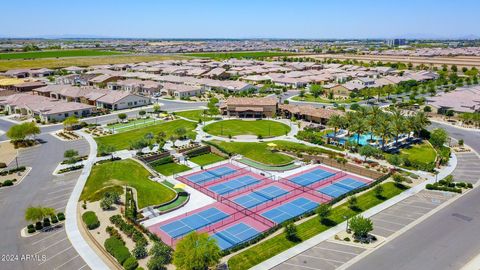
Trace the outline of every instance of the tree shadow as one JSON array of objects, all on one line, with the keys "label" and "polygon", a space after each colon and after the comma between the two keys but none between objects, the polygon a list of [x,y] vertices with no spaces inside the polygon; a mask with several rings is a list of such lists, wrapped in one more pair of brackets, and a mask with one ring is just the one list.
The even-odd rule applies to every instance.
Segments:
[{"label": "tree shadow", "polygon": [[378,199],[383,201],[387,199],[386,197],[380,194],[381,195],[378,195],[374,196]]},{"label": "tree shadow", "polygon": [[332,227],[338,224],[338,223],[328,218],[325,218],[320,221],[322,225],[329,226],[327,227]]},{"label": "tree shadow", "polygon": [[356,206],[349,206],[350,209],[358,213],[359,212],[363,211],[362,210],[360,207]]},{"label": "tree shadow", "polygon": [[287,236],[287,240],[292,241],[290,242],[298,243],[302,241],[303,240],[296,235],[291,235],[293,236]]}]

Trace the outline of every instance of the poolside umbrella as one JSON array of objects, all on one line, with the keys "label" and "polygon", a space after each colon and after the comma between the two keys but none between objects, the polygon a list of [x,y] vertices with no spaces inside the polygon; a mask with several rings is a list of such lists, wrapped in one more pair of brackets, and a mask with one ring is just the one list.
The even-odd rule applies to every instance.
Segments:
[{"label": "poolside umbrella", "polygon": [[173,188],[178,189],[182,189],[186,188],[186,185],[182,183],[179,183],[173,186],[175,187]]},{"label": "poolside umbrella", "polygon": [[271,147],[275,147],[278,146],[274,143],[268,143],[267,146]]}]

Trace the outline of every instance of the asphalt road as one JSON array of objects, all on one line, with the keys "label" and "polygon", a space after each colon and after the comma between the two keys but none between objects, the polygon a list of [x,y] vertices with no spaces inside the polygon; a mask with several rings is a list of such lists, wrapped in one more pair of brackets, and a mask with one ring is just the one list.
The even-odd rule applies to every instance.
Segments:
[{"label": "asphalt road", "polygon": [[[480,253],[480,235],[477,230],[480,226],[480,189],[476,188],[470,192],[403,234],[375,251],[347,269],[388,269],[392,270],[429,269],[459,269]],[[444,127],[453,138],[465,140],[466,143],[480,153],[480,132],[469,131],[435,123],[431,127]]]}]

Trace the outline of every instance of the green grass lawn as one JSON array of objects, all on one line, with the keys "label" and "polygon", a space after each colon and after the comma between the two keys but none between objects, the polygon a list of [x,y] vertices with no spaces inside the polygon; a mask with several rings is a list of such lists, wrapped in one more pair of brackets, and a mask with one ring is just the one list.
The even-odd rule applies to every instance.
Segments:
[{"label": "green grass lawn", "polygon": [[117,133],[128,131],[144,127],[155,125],[163,122],[163,121],[153,118],[148,118],[143,119],[138,119],[130,121],[127,123],[119,123],[107,126],[108,129]]},{"label": "green grass lawn", "polygon": [[256,136],[261,135],[265,138],[286,135],[290,131],[290,127],[282,123],[276,122],[277,121],[265,120],[247,121],[245,120],[225,120],[221,121],[215,122],[204,127],[204,131],[210,134],[224,137],[242,135],[254,135]]},{"label": "green grass lawn", "polygon": [[143,138],[146,134],[150,132],[156,135],[161,131],[165,132],[167,140],[171,135],[175,135],[175,130],[182,127],[186,129],[189,137],[193,139],[195,136],[195,132],[192,131],[198,124],[181,119],[150,126],[116,134],[95,138],[96,141],[99,146],[104,145],[109,145],[113,146],[117,150],[128,149],[133,141],[137,141]]},{"label": "green grass lawn", "polygon": [[138,207],[141,208],[148,206],[158,205],[172,200],[175,196],[175,192],[168,188],[162,184],[152,181],[147,178],[151,175],[142,165],[133,160],[129,160],[118,161],[105,163],[94,166],[83,190],[81,195],[80,200],[97,200],[103,197],[98,192],[104,192],[106,188],[111,189],[111,187],[122,187],[127,185],[136,189],[138,196]]},{"label": "green grass lawn", "polygon": [[197,164],[201,166],[205,166],[211,164],[225,160],[226,159],[218,155],[211,153],[207,153],[209,154],[205,154],[193,157],[194,158],[190,158],[190,161]]},{"label": "green grass lawn", "polygon": [[357,102],[361,99],[357,98],[353,99],[350,98],[346,99],[329,99],[322,96],[320,96],[316,98],[309,94],[305,94],[305,95],[303,98],[299,96],[295,96],[291,99],[293,100],[298,101],[317,102],[322,103],[336,103],[341,104]]},{"label": "green grass lawn", "polygon": [[77,50],[59,50],[37,51],[26,52],[2,53],[0,55],[0,60],[11,59],[29,59],[46,58],[69,57],[94,56],[102,56],[115,55],[126,54],[122,52],[100,50],[84,49]]},{"label": "green grass lawn", "polygon": [[428,143],[424,142],[425,143],[413,145],[411,148],[405,148],[401,150],[400,154],[405,157],[408,157],[409,160],[418,162],[427,163],[434,163],[437,155],[436,152],[432,146]]},{"label": "green grass lawn", "polygon": [[[285,236],[284,232],[244,251],[237,254],[229,259],[228,263],[230,270],[241,270],[248,269],[294,246],[299,243],[288,241]],[[373,190],[371,190],[357,197],[358,199],[358,205],[362,212],[379,204],[386,200],[391,198],[401,193],[404,189],[398,187],[392,182],[382,184],[384,190],[382,199],[377,198]],[[318,218],[313,218],[297,226],[297,234],[302,241],[306,240],[330,228],[331,227],[321,224]],[[344,216],[351,218],[359,213],[354,211],[348,207],[347,202],[332,209],[329,219],[332,221],[333,225],[345,221]]]},{"label": "green grass lawn", "polygon": [[[240,154],[248,158],[256,161],[262,163],[270,165],[283,165],[292,162],[295,158],[276,152],[272,151],[270,147],[267,146],[267,143],[245,142],[233,142],[215,141],[211,142],[219,146],[225,150],[231,153],[235,153]],[[273,142],[277,143],[278,141]]]},{"label": "green grass lawn", "polygon": [[191,168],[185,165],[172,162],[170,163],[168,163],[155,166],[153,168],[157,171],[163,175],[168,176],[186,171],[190,170]]},{"label": "green grass lawn", "polygon": [[295,55],[294,53],[285,52],[263,51],[258,51],[256,52],[216,52],[194,53],[183,54],[187,56],[206,58],[211,58],[217,60],[223,60],[232,58],[241,59],[252,59],[272,57],[277,57]]},{"label": "green grass lawn", "polygon": [[204,110],[189,110],[191,111],[187,111],[175,112],[176,115],[181,116],[188,119],[192,120],[197,121],[200,119],[204,122],[212,120],[214,118],[207,116],[209,115],[203,115]]}]

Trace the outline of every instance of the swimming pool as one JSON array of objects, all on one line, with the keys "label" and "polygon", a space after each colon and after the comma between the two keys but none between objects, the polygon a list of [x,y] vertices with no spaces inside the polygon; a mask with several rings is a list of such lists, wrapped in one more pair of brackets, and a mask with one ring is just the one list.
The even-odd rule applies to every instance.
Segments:
[{"label": "swimming pool", "polygon": [[[371,137],[371,133],[366,133],[364,134],[354,134],[349,137],[348,138],[349,141],[353,143],[356,143],[358,140],[359,145],[366,145],[368,144]],[[345,138],[338,138],[337,141],[341,144],[343,145],[347,139]],[[373,140],[378,141],[380,144],[382,139],[379,137],[374,135],[373,138]],[[326,137],[333,138],[333,133],[330,133],[326,135],[328,136]]]}]

